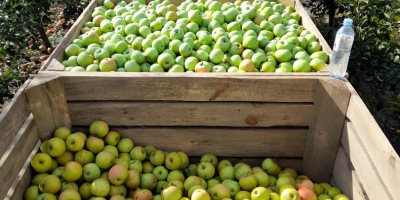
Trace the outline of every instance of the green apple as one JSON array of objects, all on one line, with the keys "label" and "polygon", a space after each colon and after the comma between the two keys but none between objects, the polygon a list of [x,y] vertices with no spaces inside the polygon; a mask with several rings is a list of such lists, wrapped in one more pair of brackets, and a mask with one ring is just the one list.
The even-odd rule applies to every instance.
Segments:
[{"label": "green apple", "polygon": [[176,64],[174,65],[167,71],[172,73],[179,72],[184,72],[184,67],[182,65]]},{"label": "green apple", "polygon": [[57,128],[54,132],[54,137],[56,137],[60,138],[64,140],[68,139],[67,138],[71,133],[71,131],[66,127],[61,127]]},{"label": "green apple", "polygon": [[322,194],[318,196],[318,200],[332,200],[332,199],[329,195],[323,194]]},{"label": "green apple", "polygon": [[158,57],[159,57],[159,54],[157,50],[153,48],[149,47],[151,48],[147,48],[144,53],[146,60],[151,63],[156,62]]},{"label": "green apple", "polygon": [[316,42],[317,40],[316,36],[315,35],[310,33],[311,34],[308,34],[304,36],[310,45],[311,42]]},{"label": "green apple", "polygon": [[182,192],[178,187],[174,186],[170,186],[166,188],[161,192],[161,198],[164,200],[176,200],[181,199],[182,195]]},{"label": "green apple", "polygon": [[311,42],[310,42],[307,47],[307,52],[310,54],[314,54],[312,53],[316,52],[320,51],[321,47],[319,42],[315,41]]},{"label": "green apple", "polygon": [[77,63],[81,66],[85,68],[91,64],[93,64],[94,58],[90,53],[85,52],[81,52],[78,56],[77,59]]},{"label": "green apple", "polygon": [[265,159],[262,163],[262,168],[267,174],[277,176],[281,170],[281,169],[273,159],[269,158]]},{"label": "green apple", "polygon": [[287,33],[287,29],[285,25],[281,24],[278,24],[274,26],[273,31],[274,35],[277,37],[281,37]]},{"label": "green apple", "polygon": [[224,55],[224,52],[220,49],[213,49],[210,53],[209,57],[211,62],[212,62],[216,64],[221,63]]},{"label": "green apple", "polygon": [[145,58],[144,54],[140,51],[136,50],[133,50],[131,54],[131,60],[137,62],[135,63],[141,64],[145,62]]},{"label": "green apple", "polygon": [[254,72],[255,66],[254,62],[252,60],[248,59],[244,59],[240,64],[239,66],[239,70],[242,70],[248,72]]},{"label": "green apple", "polygon": [[210,63],[205,61],[200,61],[202,62],[197,63],[195,67],[195,72],[211,72],[211,67]]},{"label": "green apple", "polygon": [[65,165],[64,171],[62,173],[62,178],[63,178],[68,181],[75,181],[81,178],[83,170],[81,165],[78,162],[74,161],[69,161],[71,162],[67,162]]},{"label": "green apple", "polygon": [[125,71],[130,72],[140,72],[141,70],[141,68],[137,62],[133,60],[131,60],[127,61],[124,65]]},{"label": "green apple", "polygon": [[290,61],[292,56],[290,51],[286,49],[280,49],[282,50],[277,50],[275,53],[275,57],[278,62],[285,62]]},{"label": "green apple", "polygon": [[39,184],[39,188],[42,194],[43,193],[47,193],[56,194],[61,188],[61,182],[59,178],[57,176],[53,175],[47,175],[41,180]]},{"label": "green apple", "polygon": [[158,64],[153,64],[152,66],[151,64],[150,71],[151,72],[165,72],[164,68],[160,65]]},{"label": "green apple", "polygon": [[90,32],[85,33],[82,38],[82,41],[83,45],[87,47],[88,46],[93,43],[99,43],[100,41],[99,35],[97,35],[97,33],[93,31],[88,31]]},{"label": "green apple", "polygon": [[111,152],[114,156],[116,158],[118,158],[118,154],[119,154],[117,147],[116,147],[112,145],[106,145],[103,149],[103,151],[107,151]]},{"label": "green apple", "polygon": [[66,148],[66,145],[64,140],[60,138],[50,138],[52,139],[48,140],[46,147],[46,151],[50,156],[55,157],[61,156],[65,152]]},{"label": "green apple", "polygon": [[327,56],[326,52],[322,51],[318,51],[311,54],[311,59],[317,58],[321,60],[326,63],[328,62],[328,54]]},{"label": "green apple", "polygon": [[44,193],[40,194],[37,198],[37,200],[57,200],[57,198],[54,194],[48,193]]},{"label": "green apple", "polygon": [[166,179],[168,175],[168,171],[164,166],[160,165],[158,166],[157,166],[153,169],[152,173],[154,174],[158,181],[162,181],[166,180]]},{"label": "green apple", "polygon": [[[106,58],[110,58],[110,54],[111,55],[115,53],[115,44],[113,43],[105,43],[103,47],[103,49],[107,51],[109,53],[107,54],[104,53],[104,55],[99,55],[101,59],[101,60],[97,60],[100,61],[103,59]],[[96,52],[95,53],[96,55]]]},{"label": "green apple", "polygon": [[222,181],[227,180],[225,179],[230,179],[234,180],[235,178],[235,171],[233,166],[227,166],[223,167],[219,172],[219,175]]},{"label": "green apple", "polygon": [[173,170],[168,174],[167,178],[167,182],[170,182],[174,180],[178,180],[182,182],[186,181],[185,180],[185,178],[182,171],[180,170]]},{"label": "green apple", "polygon": [[226,71],[225,67],[218,65],[212,67],[212,71],[210,72],[226,72]]},{"label": "green apple", "polygon": [[342,194],[341,190],[339,188],[335,187],[331,187],[329,188],[328,188],[325,190],[325,194],[331,197],[332,198],[336,198],[334,197],[340,194]]},{"label": "green apple", "polygon": [[100,70],[103,72],[115,71],[117,68],[117,64],[114,59],[108,58],[104,58],[106,59],[101,60],[100,64],[99,67],[100,65]]},{"label": "green apple", "polygon": [[137,37],[137,39],[136,37],[132,43],[132,47],[134,50],[138,50],[141,51],[143,49],[142,44],[142,43],[144,39],[141,37]]},{"label": "green apple", "polygon": [[106,151],[102,151],[96,155],[95,161],[98,166],[102,169],[108,169],[112,166],[115,159],[115,157],[112,152]]},{"label": "green apple", "polygon": [[128,169],[130,170],[132,169],[137,170],[140,174],[143,170],[143,166],[141,162],[142,161],[136,160],[130,160],[128,163]]},{"label": "green apple", "polygon": [[306,52],[304,51],[299,51],[301,52],[297,52],[294,57],[296,60],[303,60],[309,62],[311,61],[310,55]]},{"label": "green apple", "polygon": [[179,52],[182,56],[186,57],[191,56],[192,52],[192,47],[187,43],[182,43],[179,47]]},{"label": "green apple", "polygon": [[162,165],[164,163],[165,157],[164,152],[160,150],[157,150],[153,152],[150,155],[150,161],[153,165],[158,166]]},{"label": "green apple", "polygon": [[247,49],[256,50],[258,47],[258,41],[256,37],[252,36],[247,36],[249,37],[245,37],[243,41],[243,47]]},{"label": "green apple", "polygon": [[275,25],[282,24],[282,17],[278,14],[274,14],[272,15],[268,18],[268,22],[274,23]]},{"label": "green apple", "polygon": [[262,200],[269,199],[270,195],[268,190],[264,187],[257,187],[253,189],[251,193],[251,199],[254,200]]},{"label": "green apple", "polygon": [[213,164],[209,162],[202,162],[198,165],[197,172],[199,176],[200,177],[206,180],[210,179],[214,176],[215,172],[215,168]]},{"label": "green apple", "polygon": [[91,183],[90,188],[90,193],[98,197],[105,197],[109,194],[110,190],[110,184],[107,180],[102,178],[98,178]]},{"label": "green apple", "polygon": [[319,71],[326,67],[327,66],[328,66],[324,61],[318,58],[314,58],[310,61],[310,65],[313,70]]},{"label": "green apple", "polygon": [[40,192],[39,191],[39,186],[37,185],[33,185],[29,187],[25,190],[24,195],[24,199],[27,200],[37,200],[37,196],[38,197]]},{"label": "green apple", "polygon": [[120,153],[129,153],[134,146],[134,145],[133,141],[129,138],[124,138],[120,140],[117,147],[118,147],[119,154]]},{"label": "green apple", "polygon": [[119,185],[123,184],[126,180],[128,176],[128,169],[120,165],[114,165],[109,171],[108,176],[108,180],[114,185]]},{"label": "green apple", "polygon": [[211,200],[210,194],[205,190],[203,189],[197,189],[193,191],[191,197],[190,195],[191,200]]},{"label": "green apple", "polygon": [[185,173],[187,177],[192,176],[197,176],[197,165],[195,164],[189,164],[184,170]]},{"label": "green apple", "polygon": [[52,159],[49,154],[45,153],[38,153],[33,157],[31,161],[31,165],[34,169],[36,172],[41,173],[49,171],[49,170],[51,167],[52,163]]},{"label": "green apple", "polygon": [[[195,57],[188,57],[185,61],[185,69],[188,71],[194,71],[195,69],[196,64],[199,62],[199,59]],[[198,51],[203,51],[200,53],[204,52],[205,53],[204,51],[200,50]],[[199,52],[196,52],[196,56],[198,53]],[[208,57],[208,55],[206,56]],[[208,58],[206,59],[208,60]]]},{"label": "green apple", "polygon": [[61,183],[61,187],[60,192],[64,192],[65,190],[69,190],[78,191],[78,185],[74,182],[64,181]]},{"label": "green apple", "polygon": [[91,152],[95,154],[96,154],[103,150],[104,146],[104,141],[102,139],[92,136],[91,136],[87,139],[86,144],[86,148]]},{"label": "green apple", "polygon": [[264,54],[260,53],[256,53],[251,57],[251,61],[253,61],[254,65],[255,68],[259,68],[261,64],[261,63],[266,62],[266,56]]},{"label": "green apple", "polygon": [[64,166],[67,162],[72,161],[74,160],[74,156],[72,152],[68,150],[66,150],[62,155],[57,157],[56,160],[60,165]]},{"label": "green apple", "polygon": [[101,172],[99,167],[94,163],[87,163],[83,168],[83,179],[88,182],[93,182],[95,179],[100,178]]},{"label": "green apple", "polygon": [[75,44],[71,44],[65,49],[65,53],[67,57],[76,56],[81,52],[81,50],[79,46]]}]

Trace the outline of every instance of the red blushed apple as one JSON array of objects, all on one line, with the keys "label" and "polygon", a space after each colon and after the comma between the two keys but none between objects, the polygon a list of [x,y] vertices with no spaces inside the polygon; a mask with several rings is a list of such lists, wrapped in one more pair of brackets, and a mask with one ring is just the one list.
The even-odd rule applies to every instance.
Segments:
[{"label": "red blushed apple", "polygon": [[310,180],[300,180],[300,183],[297,183],[295,186],[297,190],[298,188],[298,190],[303,187],[305,187],[309,189],[309,190],[313,190],[314,186],[313,182]]},{"label": "red blushed apple", "polygon": [[150,191],[146,189],[139,189],[135,192],[134,199],[137,200],[149,200],[153,199],[153,195],[152,195],[151,191]]},{"label": "red blushed apple", "polygon": [[317,200],[317,197],[315,193],[311,190],[305,187],[303,187],[299,189],[298,192],[300,196],[301,200]]}]

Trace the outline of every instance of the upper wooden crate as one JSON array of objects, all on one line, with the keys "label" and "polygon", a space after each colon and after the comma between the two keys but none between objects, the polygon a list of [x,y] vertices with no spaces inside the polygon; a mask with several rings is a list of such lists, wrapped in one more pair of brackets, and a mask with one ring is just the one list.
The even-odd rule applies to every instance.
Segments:
[{"label": "upper wooden crate", "polygon": [[[61,63],[65,58],[65,54],[64,52],[66,48],[70,44],[81,34],[80,30],[84,27],[84,24],[92,19],[91,14],[96,7],[103,4],[104,0],[92,0],[91,2],[75,22],[63,39],[54,51],[49,57],[47,61],[42,65],[40,73],[44,71],[52,71],[65,72],[65,67]],[[290,6],[294,7],[296,12],[298,12],[301,16],[301,21],[300,23],[304,28],[308,30],[317,37],[317,41],[320,43],[322,51],[326,52],[330,59],[332,52],[330,47],[313,22],[307,12],[302,5],[299,0],[276,0],[276,2],[281,3],[286,6]],[[314,72],[321,76],[329,76],[328,72],[327,67],[318,72]],[[180,5],[183,0],[170,0],[170,2],[176,5]],[[228,2],[234,2],[234,0],[218,0],[223,3]],[[295,73],[293,75],[299,75],[314,74],[312,73]],[[123,0],[112,0],[115,3]],[[127,2],[131,2],[131,0],[124,0]],[[234,76],[237,74],[229,74]],[[146,0],[147,3],[151,1]],[[267,74],[272,74],[270,73],[264,73]]]},{"label": "upper wooden crate", "polygon": [[400,179],[400,159],[358,95],[345,79],[337,80],[329,77],[280,75],[276,76],[257,76],[245,74],[236,76],[217,76],[213,74],[190,74],[182,75],[166,73],[162,76],[151,74],[144,76],[137,74],[130,75],[114,73],[98,75],[88,74],[49,73],[41,74],[25,84],[0,116],[0,175],[2,182],[0,186],[0,199],[20,199],[34,174],[29,161],[39,148],[41,141],[50,137],[55,129],[60,126],[72,127],[74,131],[83,131],[87,133],[91,121],[104,120],[110,124],[112,130],[117,130],[124,137],[131,137],[136,145],[154,144],[159,149],[170,151],[184,151],[196,162],[203,153],[210,153],[237,162],[247,162],[253,165],[259,165],[265,157],[274,157],[282,167],[291,167],[308,175],[314,180],[328,182],[342,189],[344,193],[354,199],[400,199],[400,193],[397,184]]}]

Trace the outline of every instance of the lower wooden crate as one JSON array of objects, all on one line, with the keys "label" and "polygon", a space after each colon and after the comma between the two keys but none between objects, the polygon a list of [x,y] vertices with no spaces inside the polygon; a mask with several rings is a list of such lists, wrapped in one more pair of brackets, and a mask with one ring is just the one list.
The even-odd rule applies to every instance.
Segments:
[{"label": "lower wooden crate", "polygon": [[[228,159],[234,163],[245,162],[258,167],[266,157],[272,157],[283,167],[291,167],[319,182],[328,182],[338,187],[352,199],[400,199],[400,193],[396,185],[400,175],[400,159],[351,85],[344,79],[338,80],[313,76],[305,76],[290,82],[293,77],[284,75],[264,77],[253,76],[223,77],[216,78],[211,75],[168,75],[160,77],[125,77],[120,75],[108,77],[96,78],[90,75],[70,76],[50,76],[39,75],[18,92],[16,97],[0,116],[0,126],[2,141],[3,149],[0,161],[0,175],[3,181],[0,187],[0,199],[23,199],[23,192],[29,185],[34,174],[30,165],[30,159],[37,152],[42,141],[49,138],[57,126],[71,126],[73,130],[88,133],[89,124],[95,120],[106,120],[110,125],[111,129],[120,132],[122,137],[129,137],[139,146],[151,144],[164,151],[185,151],[190,157],[190,161],[196,163],[202,154],[209,153],[215,154],[221,159]],[[175,78],[184,81],[192,81],[191,85],[211,83],[199,92],[190,91],[190,99],[182,90],[193,90],[192,86],[178,85],[173,87],[181,97],[161,94],[173,94],[173,91],[162,91]],[[140,100],[136,93],[144,93],[136,90],[127,92],[122,88],[107,85],[121,80],[126,84],[132,85],[143,84],[140,90],[157,89]],[[302,82],[303,89],[294,93],[289,99],[286,93],[279,90],[279,84],[287,88]],[[80,92],[97,90],[98,83],[102,83],[102,90],[111,90],[116,96],[89,94],[85,96]],[[255,79],[258,84],[253,85],[252,89],[245,91],[246,96],[241,96],[235,88],[242,88],[241,84],[251,84]],[[146,86],[145,82],[155,78],[162,87]],[[231,87],[219,93],[211,102],[209,97],[227,86]],[[5,122],[14,123],[15,127],[9,130],[3,129],[11,125]],[[29,106],[23,107],[18,106],[24,99]],[[216,79],[221,80],[222,86],[211,82]],[[257,96],[263,89],[270,94],[259,94],[265,98]],[[87,84],[87,80],[92,80],[97,84]],[[20,112],[21,116],[16,115],[12,112]],[[71,86],[80,85],[79,89]]]}]

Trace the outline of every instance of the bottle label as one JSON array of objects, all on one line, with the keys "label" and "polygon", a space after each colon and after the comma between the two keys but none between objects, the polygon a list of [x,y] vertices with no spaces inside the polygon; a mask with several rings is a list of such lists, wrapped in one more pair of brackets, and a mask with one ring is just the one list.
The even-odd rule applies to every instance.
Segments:
[{"label": "bottle label", "polygon": [[335,39],[335,41],[334,45],[333,50],[337,52],[350,52],[350,50],[351,50],[354,38],[351,36],[344,34],[338,34]]}]

